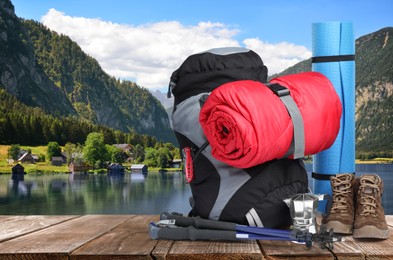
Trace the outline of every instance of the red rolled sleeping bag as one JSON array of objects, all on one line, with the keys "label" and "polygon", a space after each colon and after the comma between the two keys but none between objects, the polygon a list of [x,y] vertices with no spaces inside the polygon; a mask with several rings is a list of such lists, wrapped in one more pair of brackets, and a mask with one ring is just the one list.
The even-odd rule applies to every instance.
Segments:
[{"label": "red rolled sleeping bag", "polygon": [[[282,158],[287,155],[293,141],[294,131],[293,123],[286,107],[278,95],[261,82],[248,80],[241,80],[224,84],[213,90],[207,99],[201,110],[199,119],[203,130],[212,149],[212,154],[216,159],[238,168],[248,168],[270,160]],[[269,84],[277,83],[288,89],[299,110],[303,121],[304,131],[304,155],[311,155],[329,148],[335,140],[340,128],[340,121],[342,110],[341,102],[330,81],[322,74],[315,72],[307,72],[280,77],[271,80]]]}]

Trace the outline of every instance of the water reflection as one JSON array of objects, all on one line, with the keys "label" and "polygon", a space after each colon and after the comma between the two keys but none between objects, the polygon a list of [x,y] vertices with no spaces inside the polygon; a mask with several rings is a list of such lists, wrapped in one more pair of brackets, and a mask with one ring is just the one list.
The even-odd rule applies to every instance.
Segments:
[{"label": "water reflection", "polygon": [[[157,172],[146,175],[139,173],[126,173],[118,175],[98,174],[63,174],[25,175],[23,180],[12,180],[10,175],[0,175],[0,215],[22,215],[45,214],[51,215],[72,214],[159,214],[164,211],[175,211],[183,213],[188,213],[190,209],[189,200],[191,193],[189,185],[185,184],[181,172]],[[384,181],[384,192],[382,200],[386,214],[393,214],[393,165],[357,165],[357,176],[366,173],[378,173]],[[306,165],[309,173],[313,166]],[[312,179],[309,177],[310,187],[312,187]]]},{"label": "water reflection", "polygon": [[137,173],[134,173],[130,174],[131,181],[134,182],[145,182],[147,175],[148,174]]},{"label": "water reflection", "polygon": [[150,173],[146,175],[140,173],[110,174],[70,174],[44,175],[38,176],[26,175],[24,181],[11,181],[9,175],[0,175],[0,214],[120,214],[158,214],[164,211],[175,211],[186,213],[191,209],[188,203],[182,203],[184,197],[186,202],[191,193],[189,185],[184,183],[182,175],[177,173]]},{"label": "water reflection", "polygon": [[14,197],[30,197],[31,193],[31,190],[36,188],[36,186],[35,182],[26,182],[22,180],[14,179],[10,181],[10,195]]}]

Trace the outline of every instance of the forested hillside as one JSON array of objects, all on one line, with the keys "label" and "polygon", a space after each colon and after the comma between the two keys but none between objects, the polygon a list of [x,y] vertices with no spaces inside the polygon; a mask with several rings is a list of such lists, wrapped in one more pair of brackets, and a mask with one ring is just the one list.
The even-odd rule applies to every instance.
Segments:
[{"label": "forested hillside", "polygon": [[64,146],[68,142],[76,144],[83,144],[90,132],[98,132],[103,133],[106,144],[125,143],[135,145],[139,144],[143,147],[153,147],[157,142],[156,138],[146,135],[141,135],[133,133],[124,133],[118,130],[102,126],[95,125],[86,120],[82,120],[74,116],[60,117],[56,117],[48,114],[38,107],[33,108],[18,101],[14,96],[7,93],[4,89],[0,89],[0,132],[1,144],[20,144],[34,146],[45,144],[55,141]]},{"label": "forested hillside", "polygon": [[[60,121],[72,117],[75,121],[87,122],[93,125],[100,125],[127,133],[135,133],[151,135],[162,141],[176,142],[169,124],[169,120],[163,107],[151,94],[148,90],[129,81],[121,81],[105,73],[96,60],[83,52],[80,47],[67,36],[57,34],[36,21],[19,19],[15,14],[13,4],[8,0],[0,0],[0,89],[4,89],[6,93],[16,98],[20,103],[32,108],[39,108],[43,113]],[[2,104],[1,109],[0,120],[19,120],[14,115],[19,113],[18,109],[6,107]],[[3,138],[0,142],[9,142]]]},{"label": "forested hillside", "polygon": [[[385,156],[393,157],[393,135],[389,134],[393,132],[393,27],[388,27],[375,32],[361,37],[356,40],[356,148],[358,155]],[[311,58],[297,64],[291,67],[279,74],[271,76],[274,77],[307,71],[311,71]]]}]

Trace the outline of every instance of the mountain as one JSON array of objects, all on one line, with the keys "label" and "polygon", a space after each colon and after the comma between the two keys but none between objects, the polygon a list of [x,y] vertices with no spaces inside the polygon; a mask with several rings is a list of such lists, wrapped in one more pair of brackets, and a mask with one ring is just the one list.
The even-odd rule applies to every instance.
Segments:
[{"label": "mountain", "polygon": [[[393,27],[387,27],[361,37],[356,40],[356,130],[356,147],[357,153],[366,153],[393,157],[393,135],[389,135],[393,132]],[[311,58],[297,64],[287,69],[281,73],[272,76],[272,78],[284,75],[308,71],[311,71]]]},{"label": "mountain", "polygon": [[62,115],[77,114],[70,102],[48,77],[40,66],[37,66],[37,62],[34,53],[31,48],[28,37],[22,24],[15,14],[13,5],[8,1],[0,0],[0,81],[1,87],[6,89],[7,92],[19,98],[19,100],[28,105],[41,107],[45,110],[57,115]]},{"label": "mountain", "polygon": [[160,101],[160,102],[166,110],[167,109],[173,107],[174,100],[173,97],[169,98],[168,98],[166,93],[163,93],[159,90],[155,90],[157,91],[152,92],[152,94],[156,99]]},{"label": "mountain", "polygon": [[166,111],[157,99],[147,90],[130,81],[120,81],[104,72],[97,61],[83,52],[79,46],[68,37],[50,30],[36,21],[19,19],[15,14],[13,4],[8,0],[0,0],[0,87],[19,101],[28,106],[40,108],[46,113],[56,117],[62,117],[71,116],[97,124],[126,132],[134,132],[154,136],[159,140],[164,141],[175,142],[175,138],[171,129]]}]

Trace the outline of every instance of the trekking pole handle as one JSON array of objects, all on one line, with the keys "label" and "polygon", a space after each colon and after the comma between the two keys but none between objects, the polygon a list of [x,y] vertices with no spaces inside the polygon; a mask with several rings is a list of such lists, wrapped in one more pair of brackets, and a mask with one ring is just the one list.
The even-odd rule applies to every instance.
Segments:
[{"label": "trekking pole handle", "polygon": [[203,219],[199,217],[186,217],[177,215],[173,215],[169,213],[165,212],[161,214],[160,218],[161,220],[170,219],[174,219],[175,221],[175,225],[179,227],[185,227],[194,226],[195,228],[202,229],[221,230],[225,230],[236,231],[236,223],[221,221],[205,219]]},{"label": "trekking pole handle", "polygon": [[236,231],[218,230],[198,229],[192,226],[185,228],[174,228],[166,227],[162,228],[158,227],[153,223],[150,223],[149,228],[149,234],[152,239],[157,239],[180,240],[193,240],[191,241],[200,240],[230,240],[235,241],[239,239],[236,236]]}]

